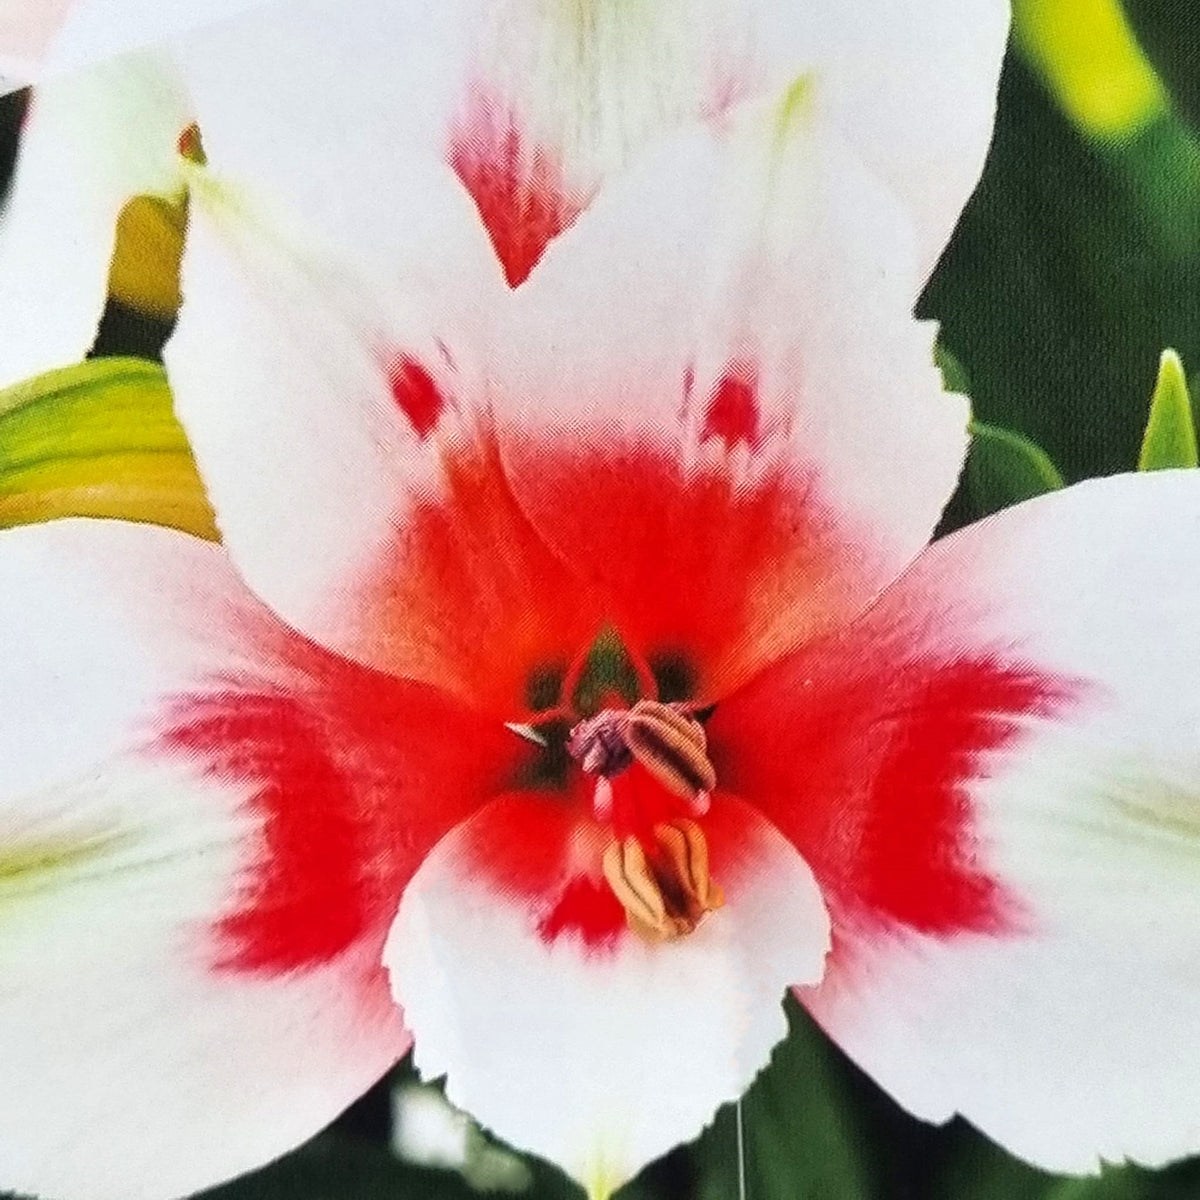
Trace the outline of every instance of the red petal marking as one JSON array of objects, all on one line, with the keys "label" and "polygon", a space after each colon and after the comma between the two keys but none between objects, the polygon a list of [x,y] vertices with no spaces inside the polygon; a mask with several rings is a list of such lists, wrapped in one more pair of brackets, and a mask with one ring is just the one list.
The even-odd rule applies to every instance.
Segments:
[{"label": "red petal marking", "polygon": [[381,557],[373,579],[365,581],[367,610],[380,613],[379,623],[369,631],[374,649],[395,673],[435,683],[505,720],[520,720],[528,707],[527,688],[536,671],[565,666],[590,641],[604,620],[585,587],[540,540],[514,502],[492,441],[486,435],[476,443],[445,454],[446,497],[420,505],[397,536],[396,552]]},{"label": "red petal marking", "polygon": [[512,109],[480,88],[474,89],[465,113],[452,132],[449,149],[449,162],[475,202],[511,288],[524,283],[550,242],[572,224],[584,205],[580,197],[569,192],[561,163],[551,150],[528,142]]},{"label": "red petal marking", "polygon": [[[497,902],[521,906],[529,912],[530,925],[548,946],[563,938],[577,938],[590,954],[610,953],[629,933],[623,909],[600,874],[600,857],[614,833],[591,818],[591,780],[576,772],[570,791],[511,793],[482,809],[466,826],[460,846],[462,871],[483,881],[495,891]],[[757,867],[757,828],[761,819],[753,810],[730,796],[715,796],[709,813],[700,821],[708,840],[713,879],[735,883]]]},{"label": "red petal marking", "polygon": [[715,700],[816,631],[846,621],[856,613],[866,590],[864,578],[873,558],[870,539],[857,536],[823,499],[818,481],[788,463],[750,485],[718,470],[687,471],[669,449],[586,443],[568,445],[549,438],[517,444],[513,471],[520,503],[543,536],[603,597],[606,617],[649,662],[672,656],[693,667],[699,697]]},{"label": "red petal marking", "polygon": [[512,793],[496,800],[478,813],[464,831],[460,846],[464,873],[483,879],[498,901],[524,907],[529,912],[531,925],[548,945],[562,937],[579,937],[590,952],[602,953],[611,949],[626,930],[624,912],[600,874],[600,856],[612,834],[590,818],[590,780],[575,772],[570,790]]},{"label": "red petal marking", "polygon": [[328,962],[362,937],[384,938],[405,884],[435,843],[497,790],[515,767],[516,738],[492,722],[483,721],[435,691],[371,672],[312,651],[303,690],[287,694],[252,680],[232,680],[219,690],[183,697],[175,704],[157,750],[197,760],[208,775],[250,789],[249,810],[262,821],[260,856],[247,863],[228,912],[217,921],[217,969],[281,972]]},{"label": "red petal marking", "polygon": [[986,755],[1015,744],[1027,717],[1053,714],[1078,699],[1079,686],[1018,663],[1003,663],[987,655],[937,659],[925,649],[920,634],[884,628],[869,632],[852,628],[843,638],[796,652],[717,708],[708,726],[711,755],[723,784],[749,799],[790,839],[811,866],[834,910],[935,934],[1006,929],[1019,919],[1018,905],[981,862],[965,783],[986,771]]},{"label": "red petal marking", "polygon": [[432,433],[446,404],[445,398],[430,374],[422,364],[410,356],[401,354],[386,366],[388,381],[393,399],[409,420],[418,436],[423,439]]},{"label": "red petal marking", "polygon": [[595,953],[614,947],[626,927],[624,910],[605,881],[587,876],[577,876],[567,883],[553,907],[538,922],[538,933],[547,944],[552,943],[560,937],[573,935],[581,938],[585,945]]},{"label": "red petal marking", "polygon": [[732,363],[711,390],[705,411],[701,437],[719,437],[731,446],[739,442],[746,442],[752,450],[758,450],[761,440],[761,416],[758,395],[757,373],[753,365],[748,363]]}]

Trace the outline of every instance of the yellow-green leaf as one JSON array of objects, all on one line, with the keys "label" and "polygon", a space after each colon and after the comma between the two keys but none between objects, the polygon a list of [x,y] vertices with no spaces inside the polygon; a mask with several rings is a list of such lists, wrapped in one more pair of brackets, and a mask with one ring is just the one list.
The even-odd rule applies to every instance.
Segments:
[{"label": "yellow-green leaf", "polygon": [[1037,70],[1065,112],[1087,136],[1101,139],[1128,140],[1167,111],[1168,103],[1163,85],[1140,47],[1119,0],[1013,0],[1013,44]]},{"label": "yellow-green leaf", "polygon": [[217,541],[215,521],[184,432],[175,417],[164,371],[157,364],[133,358],[97,359],[42,375],[0,392],[0,528],[66,517],[107,517],[164,525]]},{"label": "yellow-green leaf", "polygon": [[1151,401],[1150,412],[1137,465],[1140,471],[1194,467],[1198,465],[1197,439],[1187,379],[1179,356],[1173,349],[1163,351],[1156,387]]},{"label": "yellow-green leaf", "polygon": [[969,376],[957,357],[939,341],[934,347],[934,361],[942,376],[944,391],[970,396],[971,389]]}]

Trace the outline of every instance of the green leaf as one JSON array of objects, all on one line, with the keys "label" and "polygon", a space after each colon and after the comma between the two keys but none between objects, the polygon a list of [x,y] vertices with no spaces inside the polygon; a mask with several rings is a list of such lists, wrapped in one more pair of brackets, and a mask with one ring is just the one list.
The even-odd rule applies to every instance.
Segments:
[{"label": "green leaf", "polygon": [[0,528],[72,516],[121,518],[173,527],[214,541],[218,538],[213,517],[183,429],[174,416],[171,396],[162,367],[138,358],[96,359],[42,375],[0,392]]},{"label": "green leaf", "polygon": [[1180,357],[1174,350],[1168,349],[1162,352],[1159,373],[1138,461],[1138,471],[1194,467],[1198,465],[1196,430],[1187,380]]},{"label": "green leaf", "polygon": [[203,1194],[204,1200],[404,1200],[409,1197],[424,1200],[478,1200],[479,1194],[453,1171],[419,1167],[401,1162],[384,1149],[328,1134],[296,1152],[256,1172]]},{"label": "green leaf", "polygon": [[1062,487],[1064,483],[1062,476],[1046,453],[1031,440],[1015,432],[973,420],[971,424],[972,442],[966,464],[967,483],[978,516],[984,516],[1016,503]]},{"label": "green leaf", "polygon": [[968,374],[960,361],[940,340],[934,347],[934,361],[942,376],[943,386],[946,391],[970,396],[970,380]]}]

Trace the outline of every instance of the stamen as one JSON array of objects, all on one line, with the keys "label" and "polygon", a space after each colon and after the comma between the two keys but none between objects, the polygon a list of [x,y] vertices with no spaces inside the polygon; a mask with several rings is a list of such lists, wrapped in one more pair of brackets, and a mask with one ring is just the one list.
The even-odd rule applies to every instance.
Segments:
[{"label": "stamen", "polygon": [[716,785],[715,771],[707,756],[707,739],[703,726],[693,718],[677,708],[650,701],[639,701],[629,713],[626,724],[625,741],[634,757],[652,773],[667,790],[690,802],[700,793],[709,793]]},{"label": "stamen", "polygon": [[648,857],[639,839],[632,836],[611,842],[602,856],[603,873],[617,899],[625,908],[628,927],[648,940],[656,942],[674,940],[692,933],[707,913],[724,906],[724,892],[709,876],[708,847],[702,829],[692,821],[683,819],[654,826],[655,843]]},{"label": "stamen", "polygon": [[681,707],[648,700],[639,700],[630,710],[606,710],[577,724],[570,734],[568,750],[585,771],[607,779],[613,778],[638,761],[671,793],[689,802],[696,814],[701,816],[707,809],[710,794],[716,783],[715,771],[707,755],[707,738],[703,725]]}]

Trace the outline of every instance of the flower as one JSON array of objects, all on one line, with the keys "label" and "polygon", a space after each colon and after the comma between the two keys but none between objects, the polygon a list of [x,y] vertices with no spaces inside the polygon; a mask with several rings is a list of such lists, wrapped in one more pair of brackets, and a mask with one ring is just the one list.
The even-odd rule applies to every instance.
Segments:
[{"label": "flower", "polygon": [[[701,1126],[752,1079],[785,1029],[778,1001],[789,986],[857,1062],[922,1118],[964,1114],[1016,1152],[1053,1169],[1092,1170],[1100,1157],[1162,1162],[1197,1146],[1193,1069],[1180,1049],[1200,1026],[1195,973],[1200,700],[1192,676],[1200,481],[1186,471],[1092,482],[1022,505],[923,550],[957,477],[966,443],[966,403],[940,391],[930,328],[909,313],[982,158],[1005,19],[991,4],[879,5],[852,22],[845,5],[652,7],[629,0],[335,6],[308,0],[182,37],[169,66],[140,53],[48,86],[35,102],[3,245],[55,292],[9,349],[8,370],[77,357],[100,308],[116,212],[138,190],[188,194],[183,306],[166,357],[172,388],[224,536],[220,547],[149,525],[64,519],[0,536],[7,717],[0,725],[0,1001],[8,1086],[0,1098],[0,1181],[25,1192],[100,1200],[180,1195],[259,1164],[315,1131],[414,1043],[417,1065],[497,1134],[561,1163],[599,1197]],[[67,163],[81,182],[56,208],[55,173]]]}]

